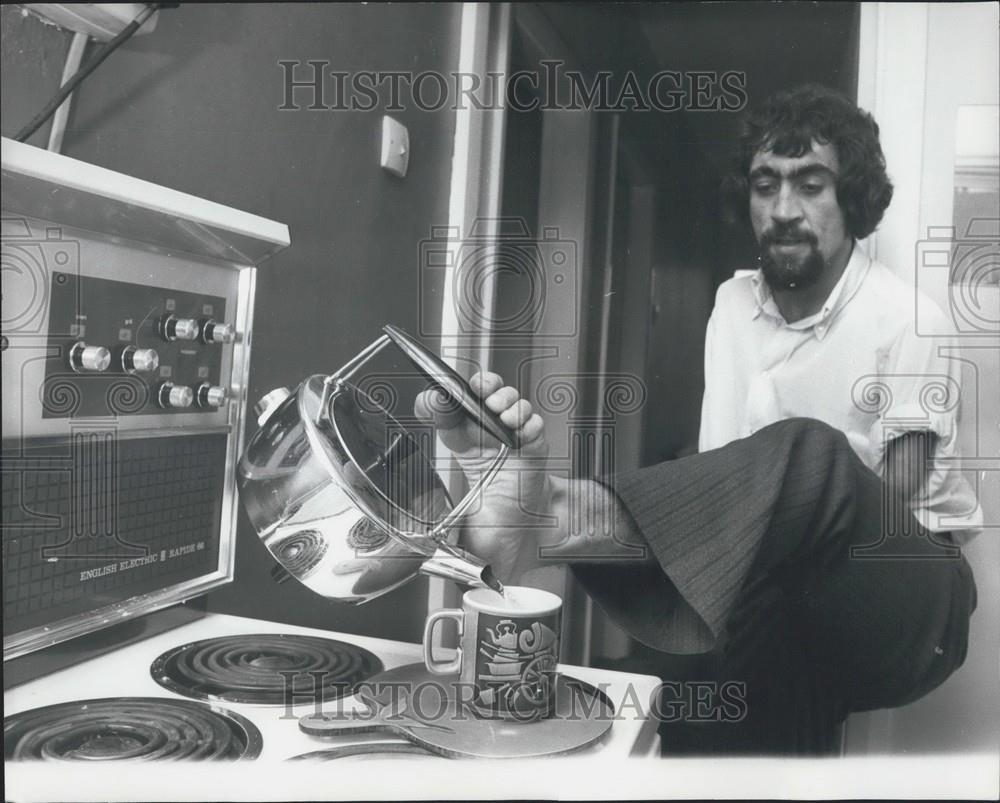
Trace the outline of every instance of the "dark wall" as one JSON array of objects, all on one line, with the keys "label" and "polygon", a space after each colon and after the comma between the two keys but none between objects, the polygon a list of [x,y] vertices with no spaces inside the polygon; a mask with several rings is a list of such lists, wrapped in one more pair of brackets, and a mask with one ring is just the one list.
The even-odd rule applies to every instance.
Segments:
[{"label": "dark wall", "polygon": [[[332,371],[372,340],[387,321],[416,331],[420,303],[434,304],[439,294],[418,298],[419,244],[434,226],[446,223],[455,114],[447,110],[430,113],[412,109],[392,113],[409,127],[412,156],[408,178],[400,180],[378,168],[381,112],[307,111],[308,93],[297,95],[301,111],[282,110],[283,73],[278,60],[328,59],[332,70],[456,70],[461,9],[454,5],[184,4],[161,13],[155,32],[132,39],[106,61],[77,92],[63,150],[69,156],[286,223],[291,231],[292,247],[263,265],[258,275],[254,347],[249,392],[250,403],[272,387],[295,385],[308,374]],[[410,640],[417,639],[425,610],[425,584],[420,581],[357,610],[329,603],[290,582],[278,587],[270,578],[271,561],[244,518],[240,520],[235,584],[208,596],[210,610]],[[3,134],[9,137],[38,110],[57,86],[70,35],[3,8]],[[30,142],[45,146],[47,126]]]},{"label": "dark wall", "polygon": [[[64,61],[72,35],[60,29],[46,25],[12,5],[2,5],[0,9],[0,98],[1,103],[0,130],[4,136],[11,137],[36,114],[59,85]],[[49,123],[45,123],[28,142],[45,148],[48,140]]]},{"label": "dark wall", "polygon": [[[704,334],[717,287],[738,269],[753,267],[756,250],[750,232],[721,223],[719,185],[732,156],[740,114],[722,111],[628,111],[621,114],[623,137],[628,136],[646,158],[649,182],[657,189],[657,214],[649,309],[635,309],[633,314],[649,315],[649,344],[643,464],[671,459],[696,448],[704,381],[703,370]],[[731,2],[727,3],[540,4],[543,12],[591,71],[610,71],[613,85],[631,71],[643,87],[656,70],[725,72],[732,70],[744,73],[748,105],[754,107],[775,91],[806,82],[818,82],[856,96],[859,4],[838,2],[814,3]]]}]

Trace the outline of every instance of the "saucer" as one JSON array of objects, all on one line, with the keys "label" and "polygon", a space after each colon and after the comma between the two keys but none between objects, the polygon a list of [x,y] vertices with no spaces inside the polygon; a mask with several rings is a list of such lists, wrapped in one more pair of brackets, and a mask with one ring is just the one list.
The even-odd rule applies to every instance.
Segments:
[{"label": "saucer", "polygon": [[[532,721],[492,718],[477,711],[467,700],[468,684],[460,684],[459,674],[439,675],[430,673],[421,662],[390,669],[359,684],[355,693],[371,710],[373,727],[387,730],[439,755],[450,757],[501,758],[523,758],[551,756],[574,752],[596,743],[609,732],[614,720],[614,705],[602,691],[583,681],[561,673],[556,675],[554,713],[550,717]],[[309,715],[300,719],[300,727],[305,733],[326,738],[337,737],[346,721],[328,713],[324,716]],[[357,733],[357,720],[350,724]]]}]

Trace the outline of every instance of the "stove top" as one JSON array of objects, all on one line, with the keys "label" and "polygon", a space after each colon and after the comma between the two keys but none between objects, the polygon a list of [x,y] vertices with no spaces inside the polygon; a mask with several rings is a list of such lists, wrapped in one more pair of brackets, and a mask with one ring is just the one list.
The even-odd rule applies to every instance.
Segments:
[{"label": "stove top", "polygon": [[[305,637],[308,644],[347,644],[375,657],[388,670],[422,661],[421,645],[215,613],[211,613],[172,629],[156,632],[79,663],[35,677],[5,690],[5,729],[18,728],[25,717],[41,710],[74,711],[85,701],[149,698],[174,710],[222,713],[239,725],[232,736],[237,748],[246,743],[246,761],[199,761],[197,773],[177,773],[173,761],[87,761],[85,753],[129,753],[140,739],[131,732],[121,731],[85,737],[86,749],[75,748],[74,761],[60,761],[58,773],[45,761],[10,761],[6,763],[7,799],[90,800],[98,789],[105,799],[169,800],[184,799],[315,799],[318,789],[328,789],[331,759],[338,770],[338,790],[346,796],[374,796],[396,799],[412,795],[412,773],[369,772],[379,761],[406,762],[422,773],[424,764],[436,779],[441,758],[421,754],[378,731],[324,739],[301,732],[299,718],[328,711],[363,714],[369,709],[354,695],[327,702],[310,702],[311,679],[296,680],[294,697],[285,705],[232,701],[187,699],[155,680],[149,668],[181,647],[196,644],[230,644],[233,637],[240,636],[257,651],[256,664],[272,669],[288,660],[265,649],[265,641],[287,646],[289,636]],[[607,757],[611,761],[631,755],[659,755],[655,721],[647,718],[648,702],[660,683],[656,678],[581,667],[566,667],[572,675],[605,690],[624,716],[615,722],[606,741],[586,749],[584,761]],[[305,754],[311,760],[285,761]],[[26,744],[17,755],[30,755]]]},{"label": "stove top", "polygon": [[327,701],[352,694],[357,684],[383,671],[383,664],[373,653],[355,645],[330,639],[292,634],[262,634],[258,633],[211,638],[181,645],[160,655],[149,669],[153,679],[165,688],[190,698],[262,705],[306,704]]},{"label": "stove top", "polygon": [[318,761],[323,762],[346,758],[353,758],[357,760],[383,760],[388,757],[397,758],[402,757],[417,758],[422,761],[433,759],[448,760],[404,739],[373,741],[356,744],[346,744],[289,757],[288,761]]},{"label": "stove top", "polygon": [[4,722],[4,751],[6,759],[51,759],[85,761],[123,760],[232,760],[257,758],[263,745],[260,731],[246,718],[231,711],[202,703],[147,697],[121,697],[68,702],[29,710],[6,718]]}]

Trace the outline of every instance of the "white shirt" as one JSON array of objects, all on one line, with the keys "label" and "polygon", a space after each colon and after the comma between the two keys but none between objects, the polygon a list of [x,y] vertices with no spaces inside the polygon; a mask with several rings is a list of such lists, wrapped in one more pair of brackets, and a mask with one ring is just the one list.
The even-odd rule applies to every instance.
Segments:
[{"label": "white shirt", "polygon": [[706,334],[705,367],[706,390],[703,398],[699,450],[706,451],[747,436],[772,423],[795,416],[819,419],[844,432],[852,448],[869,468],[882,475],[886,442],[907,432],[927,430],[937,433],[933,467],[913,511],[922,525],[933,531],[951,531],[958,542],[970,540],[982,525],[982,514],[971,486],[957,469],[957,427],[961,386],[958,360],[948,357],[948,323],[930,299],[921,300],[921,317],[926,309],[935,320],[921,319],[921,332],[942,332],[934,337],[916,334],[915,291],[883,265],[870,259],[856,243],[846,269],[819,313],[790,324],[784,320],[760,271],[741,271],[720,286]]}]

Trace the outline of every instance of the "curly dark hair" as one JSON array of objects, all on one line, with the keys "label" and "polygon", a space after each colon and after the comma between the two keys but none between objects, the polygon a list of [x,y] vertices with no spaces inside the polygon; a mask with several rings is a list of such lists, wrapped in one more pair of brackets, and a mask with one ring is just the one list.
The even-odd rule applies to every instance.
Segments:
[{"label": "curly dark hair", "polygon": [[741,122],[737,152],[733,168],[723,181],[723,208],[725,220],[749,226],[749,169],[755,154],[765,148],[780,156],[799,157],[811,149],[813,139],[822,144],[832,144],[836,150],[840,166],[837,182],[837,196],[849,233],[859,240],[875,231],[892,198],[893,187],[886,173],[884,156],[879,141],[879,127],[872,117],[843,95],[822,85],[808,84],[778,92],[771,96],[758,111],[748,114]]}]

